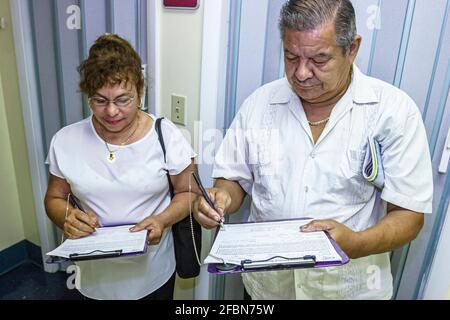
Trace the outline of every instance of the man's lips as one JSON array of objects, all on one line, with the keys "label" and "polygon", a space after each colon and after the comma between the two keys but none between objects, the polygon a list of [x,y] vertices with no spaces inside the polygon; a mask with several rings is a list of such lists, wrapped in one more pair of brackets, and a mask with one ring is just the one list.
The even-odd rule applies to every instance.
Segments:
[{"label": "man's lips", "polygon": [[317,84],[315,85],[304,85],[296,84],[296,87],[300,89],[305,90],[311,89],[318,86]]}]

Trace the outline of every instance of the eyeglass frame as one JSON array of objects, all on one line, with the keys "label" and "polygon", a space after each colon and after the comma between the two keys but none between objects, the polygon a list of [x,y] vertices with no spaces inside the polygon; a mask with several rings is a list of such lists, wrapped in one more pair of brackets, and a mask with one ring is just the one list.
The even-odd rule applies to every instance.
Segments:
[{"label": "eyeglass frame", "polygon": [[89,104],[101,107],[104,107],[109,106],[110,103],[113,103],[116,107],[121,108],[127,107],[135,100],[135,96],[129,97],[131,96],[128,96],[129,100],[126,104],[121,106],[119,105],[117,105],[116,101],[121,98],[123,98],[126,96],[121,96],[114,99],[115,100],[110,100],[103,97],[99,97],[97,98],[102,99],[105,100],[105,104],[103,105],[92,103],[92,99],[94,99],[96,98],[94,95],[93,97],[89,97],[88,100]]}]

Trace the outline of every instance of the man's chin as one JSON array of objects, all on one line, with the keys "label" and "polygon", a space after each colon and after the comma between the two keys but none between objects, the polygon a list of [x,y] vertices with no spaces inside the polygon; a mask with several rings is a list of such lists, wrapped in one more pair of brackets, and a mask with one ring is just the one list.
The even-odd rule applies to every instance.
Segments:
[{"label": "man's chin", "polygon": [[313,103],[320,98],[321,95],[319,93],[309,90],[296,90],[296,94],[304,101],[308,102]]}]

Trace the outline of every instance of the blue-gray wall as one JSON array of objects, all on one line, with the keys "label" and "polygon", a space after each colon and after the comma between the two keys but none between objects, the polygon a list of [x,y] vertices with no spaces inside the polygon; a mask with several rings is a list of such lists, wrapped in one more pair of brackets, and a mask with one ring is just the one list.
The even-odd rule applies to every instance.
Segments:
[{"label": "blue-gray wall", "polygon": [[[43,124],[44,149],[47,151],[52,135],[63,126],[80,120],[89,114],[86,104],[78,89],[79,74],[76,69],[82,60],[86,58],[89,48],[97,37],[105,33],[115,33],[125,38],[133,45],[140,55],[144,65],[147,60],[147,13],[146,0],[29,0],[32,23],[36,65],[38,72],[38,76],[41,116],[41,120]],[[79,9],[79,28],[72,29],[68,27],[67,20],[71,26],[75,12],[72,8],[75,4]]]}]

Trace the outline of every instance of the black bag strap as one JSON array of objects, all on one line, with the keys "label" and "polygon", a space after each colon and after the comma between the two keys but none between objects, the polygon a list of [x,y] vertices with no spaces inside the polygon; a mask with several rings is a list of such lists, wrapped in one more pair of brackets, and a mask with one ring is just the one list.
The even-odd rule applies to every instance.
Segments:
[{"label": "black bag strap", "polygon": [[[163,135],[162,134],[161,123],[164,118],[157,118],[155,124],[155,129],[158,136],[158,139],[161,146],[163,152],[164,158],[165,163],[167,163],[166,156],[166,152]],[[166,174],[168,179],[169,186],[169,190],[171,198],[173,198],[174,194],[174,190],[170,177],[168,170],[166,170]]]}]

